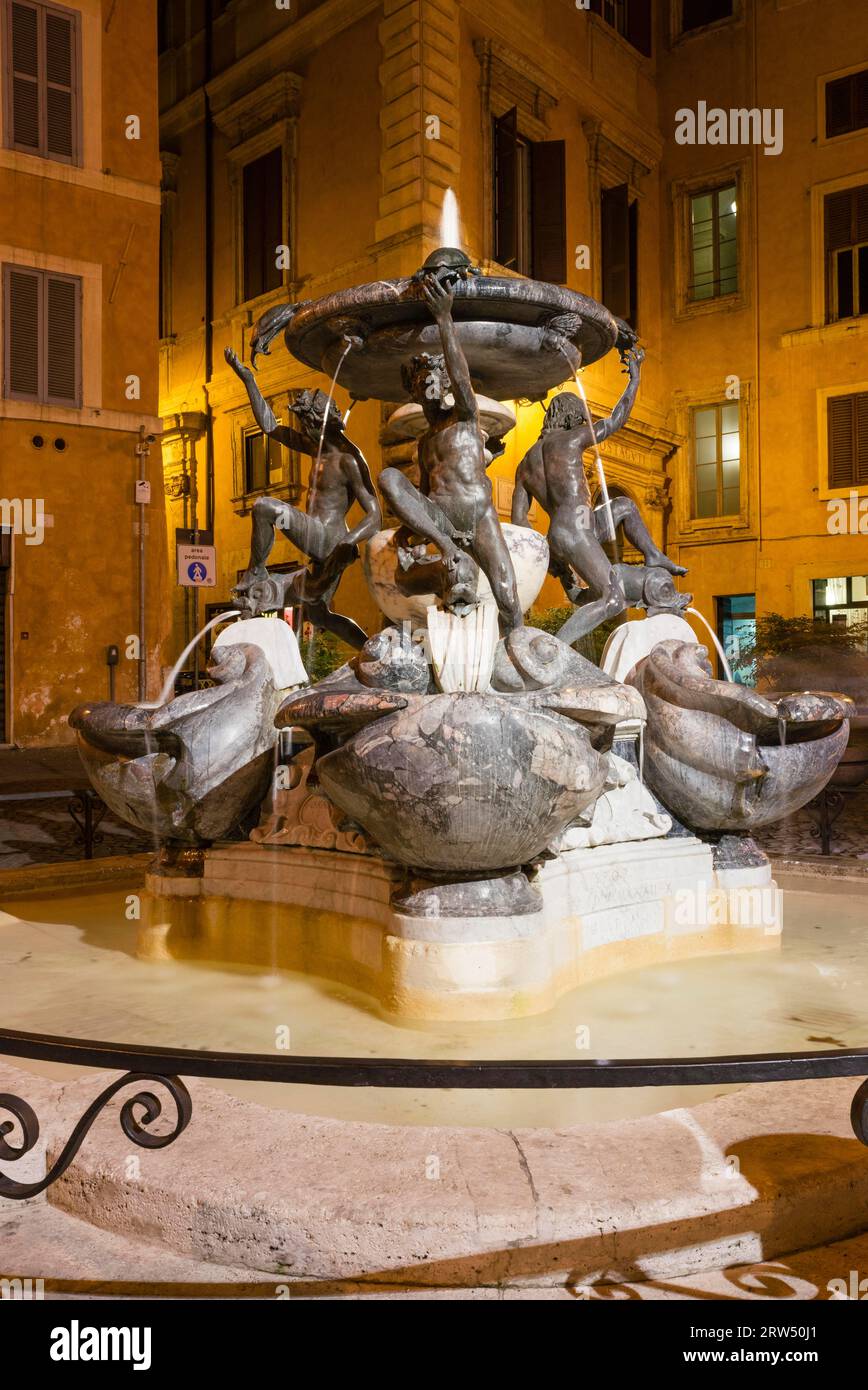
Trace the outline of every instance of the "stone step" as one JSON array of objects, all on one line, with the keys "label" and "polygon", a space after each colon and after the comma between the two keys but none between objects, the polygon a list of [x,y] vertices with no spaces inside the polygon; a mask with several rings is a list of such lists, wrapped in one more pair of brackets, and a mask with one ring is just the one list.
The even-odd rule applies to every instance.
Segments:
[{"label": "stone step", "polygon": [[[854,1236],[868,1227],[868,1152],[851,1134],[848,1115],[856,1079],[757,1085],[692,1108],[608,1124],[516,1131],[374,1125],[274,1111],[192,1082],[193,1118],[184,1135],[165,1151],[138,1150],[119,1129],[117,1101],[101,1115],[70,1171],[49,1191],[51,1206],[132,1241],[156,1242],[193,1263],[222,1265],[321,1289],[323,1281],[385,1287],[475,1288],[520,1285],[561,1288],[598,1280],[614,1283],[665,1281],[760,1261]],[[54,1109],[46,1105],[49,1160],[108,1077],[93,1073],[56,1089]],[[28,1096],[32,1076],[0,1074],[0,1089]]]}]

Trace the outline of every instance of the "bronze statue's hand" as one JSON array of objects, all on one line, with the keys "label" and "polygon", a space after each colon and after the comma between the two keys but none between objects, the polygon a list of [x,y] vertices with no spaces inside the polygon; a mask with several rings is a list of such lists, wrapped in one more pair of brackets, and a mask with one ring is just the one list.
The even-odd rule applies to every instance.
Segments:
[{"label": "bronze statue's hand", "polygon": [[450,316],[454,302],[454,293],[441,283],[434,274],[428,274],[423,281],[423,291],[434,318],[439,321]]},{"label": "bronze statue's hand", "polygon": [[250,368],[246,367],[240,360],[237,355],[231,348],[227,347],[224,352],[224,356],[227,363],[232,369],[242,380],[251,375]]},{"label": "bronze statue's hand", "polygon": [[623,351],[622,358],[625,364],[626,371],[631,378],[637,377],[640,371],[641,365],[645,358],[645,349],[635,345]]}]

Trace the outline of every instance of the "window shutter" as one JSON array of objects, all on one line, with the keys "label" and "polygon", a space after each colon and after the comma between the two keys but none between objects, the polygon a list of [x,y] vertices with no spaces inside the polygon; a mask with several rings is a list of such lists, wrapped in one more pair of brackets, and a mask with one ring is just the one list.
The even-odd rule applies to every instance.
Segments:
[{"label": "window shutter", "polygon": [[505,267],[515,269],[518,255],[517,141],[517,108],[513,108],[494,122],[495,169],[495,260]]},{"label": "window shutter", "polygon": [[46,148],[49,157],[70,160],[75,157],[74,138],[74,74],[75,68],[74,19],[47,9],[45,16]]},{"label": "window shutter", "polygon": [[535,278],[563,285],[566,280],[566,168],[565,145],[563,141],[538,142],[532,146],[532,225],[533,271]]},{"label": "window shutter", "polygon": [[601,191],[602,291],[603,304],[617,317],[627,320],[631,311],[629,234],[630,226],[629,193],[627,183]]},{"label": "window shutter", "polygon": [[828,402],[828,486],[833,489],[853,485],[855,472],[855,396],[831,397]]},{"label": "window shutter", "polygon": [[12,398],[38,400],[40,392],[39,359],[41,310],[41,277],[39,272],[7,266],[4,287],[5,313],[5,366],[6,394]]},{"label": "window shutter", "polygon": [[33,4],[12,3],[11,8],[11,21],[9,28],[11,35],[11,73],[7,77],[11,86],[10,116],[11,123],[10,144],[15,147],[38,152],[40,143],[39,98],[39,13]]},{"label": "window shutter", "polygon": [[626,23],[626,39],[645,56],[650,56],[652,51],[652,0],[627,0]]},{"label": "window shutter", "polygon": [[48,274],[46,279],[45,349],[46,371],[46,395],[49,402],[77,405],[79,401],[80,284],[76,279]]},{"label": "window shutter", "polygon": [[857,485],[868,484],[868,392],[861,392],[856,397],[856,438],[855,461],[855,481]]},{"label": "window shutter", "polygon": [[829,195],[825,198],[825,229],[827,254],[852,244],[852,219],[853,197],[852,189]]}]

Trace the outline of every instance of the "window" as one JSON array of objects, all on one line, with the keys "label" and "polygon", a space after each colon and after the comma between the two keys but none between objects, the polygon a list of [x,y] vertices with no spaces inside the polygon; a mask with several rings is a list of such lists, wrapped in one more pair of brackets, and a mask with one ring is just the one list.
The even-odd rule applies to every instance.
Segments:
[{"label": "window", "polygon": [[502,117],[494,120],[495,181],[494,200],[494,259],[500,264],[521,274],[556,283],[566,281],[566,195],[565,146],[563,141],[530,141],[518,132],[517,108],[513,108]]},{"label": "window", "polygon": [[282,272],[277,263],[278,248],[283,242],[283,151],[278,146],[243,167],[243,207],[242,226],[243,248],[243,298],[246,302],[278,288],[282,285]]},{"label": "window", "polygon": [[824,202],[827,309],[827,322],[868,314],[868,184],[859,187],[827,195]]},{"label": "window", "polygon": [[695,303],[734,294],[738,291],[737,191],[735,182],[723,187],[703,190],[690,197],[690,250],[691,260],[688,299]]},{"label": "window", "polygon": [[682,9],[681,32],[689,32],[733,16],[733,0],[682,0]]},{"label": "window", "polygon": [[734,681],[741,684],[752,684],[753,663],[746,665],[740,664],[741,654],[754,645],[756,634],[756,607],[754,593],[717,597],[715,601],[717,617],[718,636],[731,668]]},{"label": "window", "polygon": [[247,432],[243,437],[244,451],[244,493],[265,492],[279,482],[282,465],[281,446],[273,439],[266,436],[259,430]]},{"label": "window", "polygon": [[868,622],[868,575],[813,580],[814,617],[834,624],[848,627]]},{"label": "window", "polygon": [[590,8],[645,56],[651,56],[652,11],[652,0],[591,0]]},{"label": "window", "polygon": [[827,83],[825,87],[825,133],[827,139],[856,131],[868,127],[868,67],[859,71]]},{"label": "window", "polygon": [[9,148],[72,164],[79,162],[79,116],[80,66],[79,17],[72,11],[30,0],[4,0],[4,32],[6,108],[5,113],[6,141]]},{"label": "window", "polygon": [[81,404],[81,280],[77,277],[6,264],[3,273],[4,334],[4,395],[8,398],[46,404],[57,404],[76,407]]},{"label": "window", "polygon": [[695,488],[694,516],[698,519],[739,515],[740,508],[740,432],[739,407],[737,403],[695,407],[692,412],[692,431],[693,469]]},{"label": "window", "polygon": [[633,329],[637,329],[638,203],[630,200],[627,183],[612,188],[602,189],[601,196],[602,300],[606,307],[616,316],[628,322]]},{"label": "window", "polygon": [[828,434],[828,485],[830,489],[868,485],[868,391],[847,395],[832,397],[827,402]]}]

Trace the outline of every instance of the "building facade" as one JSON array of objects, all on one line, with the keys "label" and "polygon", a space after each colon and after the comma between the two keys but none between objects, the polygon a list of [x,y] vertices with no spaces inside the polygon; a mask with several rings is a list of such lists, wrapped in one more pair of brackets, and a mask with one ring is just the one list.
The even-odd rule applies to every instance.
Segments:
[{"label": "building facade", "polygon": [[[593,295],[634,325],[646,350],[642,389],[629,425],[603,447],[609,490],[634,497],[658,540],[688,567],[697,607],[737,653],[757,613],[820,614],[845,622],[864,613],[868,549],[858,524],[860,499],[868,510],[868,21],[862,1],[814,0],[429,0],[191,0],[165,0],[160,12],[160,94],[163,182],[160,404],[170,553],[181,527],[214,533],[218,581],[206,598],[216,613],[247,562],[251,505],[265,491],[304,505],[308,465],[259,435],[244,390],[223,359],[227,347],[248,362],[252,328],[262,313],[284,300],[311,299],[351,284],[412,273],[442,240],[441,216],[448,189],[456,193],[462,246],[488,271],[535,275]],[[278,341],[259,367],[260,388],[283,420],[293,391],[330,383],[293,361]],[[541,404],[516,403],[518,424],[492,471],[498,510],[508,519],[515,466],[540,429]],[[386,454],[380,440],[389,405],[359,401],[350,428],[377,475]],[[614,355],[583,374],[594,413],[610,413],[626,381]],[[176,651],[205,619],[200,597],[175,589],[172,638]],[[370,628],[375,616],[358,566],[344,578],[338,604]],[[858,525],[834,529],[835,506],[853,493]],[[541,603],[564,603],[558,584],[548,582]],[[288,565],[296,556],[280,538],[273,560]]]},{"label": "building facade", "polygon": [[0,249],[3,351],[0,435],[0,743],[49,744],[70,740],[66,714],[82,700],[156,693],[166,632],[166,571],[159,445],[148,476],[148,448],[159,436],[157,325],[160,175],[156,86],[156,8],[154,0],[75,0],[62,5],[34,0],[2,0],[0,84]]}]

